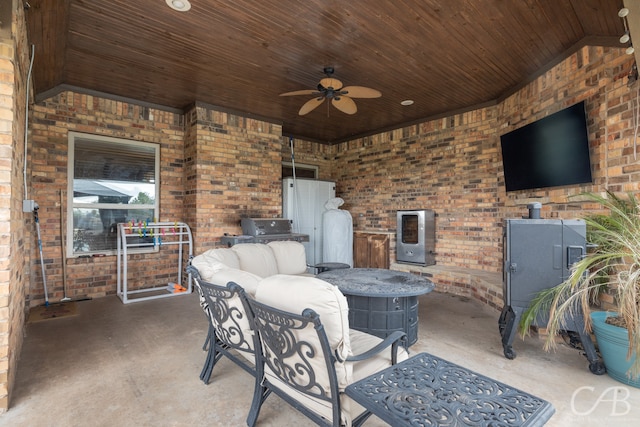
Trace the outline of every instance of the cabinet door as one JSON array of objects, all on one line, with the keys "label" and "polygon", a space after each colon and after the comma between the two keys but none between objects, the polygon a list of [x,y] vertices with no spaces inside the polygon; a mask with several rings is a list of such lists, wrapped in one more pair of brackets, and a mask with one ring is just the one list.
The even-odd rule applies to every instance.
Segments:
[{"label": "cabinet door", "polygon": [[389,254],[390,240],[388,235],[382,234],[354,233],[354,268],[377,268],[388,269],[390,265]]},{"label": "cabinet door", "polygon": [[537,220],[519,219],[517,220],[507,220],[507,246],[508,263],[507,267],[508,291],[508,303],[512,306],[526,308],[538,292],[555,286],[562,282],[563,246],[562,220]]},{"label": "cabinet door", "polygon": [[373,234],[368,237],[370,237],[369,249],[370,247],[369,260],[370,268],[375,268],[388,269],[390,265],[389,256],[389,235]]},{"label": "cabinet door", "polygon": [[305,179],[298,179],[284,178],[283,183],[283,213],[284,217],[293,221],[293,232],[309,235],[309,241],[304,243],[307,260],[307,264],[314,265],[322,262],[322,214],[326,210],[324,206],[327,201],[335,196],[335,183],[331,182]]},{"label": "cabinet door", "polygon": [[369,242],[368,235],[364,234],[356,233],[355,232],[353,241],[354,243],[354,268],[369,268]]}]

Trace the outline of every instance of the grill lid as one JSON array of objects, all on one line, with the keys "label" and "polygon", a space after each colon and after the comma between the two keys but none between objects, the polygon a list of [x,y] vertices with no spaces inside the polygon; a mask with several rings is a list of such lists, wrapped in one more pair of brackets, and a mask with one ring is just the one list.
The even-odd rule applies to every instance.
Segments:
[{"label": "grill lid", "polygon": [[287,235],[292,234],[291,222],[289,219],[279,218],[242,218],[241,221],[242,233],[245,235],[254,236],[277,235]]}]

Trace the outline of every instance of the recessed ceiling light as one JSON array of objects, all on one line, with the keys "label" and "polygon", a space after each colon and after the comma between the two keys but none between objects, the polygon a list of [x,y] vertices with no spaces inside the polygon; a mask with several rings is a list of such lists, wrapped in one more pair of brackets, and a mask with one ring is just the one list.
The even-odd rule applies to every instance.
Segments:
[{"label": "recessed ceiling light", "polygon": [[191,6],[190,2],[187,0],[165,0],[167,5],[173,9],[180,12],[185,12],[189,10],[190,10]]},{"label": "recessed ceiling light", "polygon": [[409,106],[415,103],[414,102],[414,101],[409,99],[408,100],[404,100],[399,103],[404,106]]}]

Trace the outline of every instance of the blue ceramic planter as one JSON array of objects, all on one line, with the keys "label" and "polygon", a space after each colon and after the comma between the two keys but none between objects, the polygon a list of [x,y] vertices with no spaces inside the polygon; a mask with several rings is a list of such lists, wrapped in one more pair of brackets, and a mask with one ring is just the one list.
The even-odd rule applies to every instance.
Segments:
[{"label": "blue ceramic planter", "polygon": [[634,355],[630,360],[626,359],[629,344],[627,330],[622,328],[605,323],[605,319],[609,316],[614,316],[617,314],[610,312],[592,312],[591,315],[593,329],[603,361],[609,375],[616,380],[622,383],[635,387],[640,388],[640,378],[632,380],[627,376],[627,372],[638,355]]}]

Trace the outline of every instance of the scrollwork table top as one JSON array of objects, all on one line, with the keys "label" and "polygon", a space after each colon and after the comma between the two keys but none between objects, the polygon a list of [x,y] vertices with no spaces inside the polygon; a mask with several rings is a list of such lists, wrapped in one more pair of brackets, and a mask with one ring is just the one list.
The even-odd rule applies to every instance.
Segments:
[{"label": "scrollwork table top", "polygon": [[348,386],[345,393],[383,420],[395,427],[408,426],[511,426],[543,426],[554,413],[555,409],[549,402],[508,385],[489,378],[427,353],[420,353],[407,360]]}]

